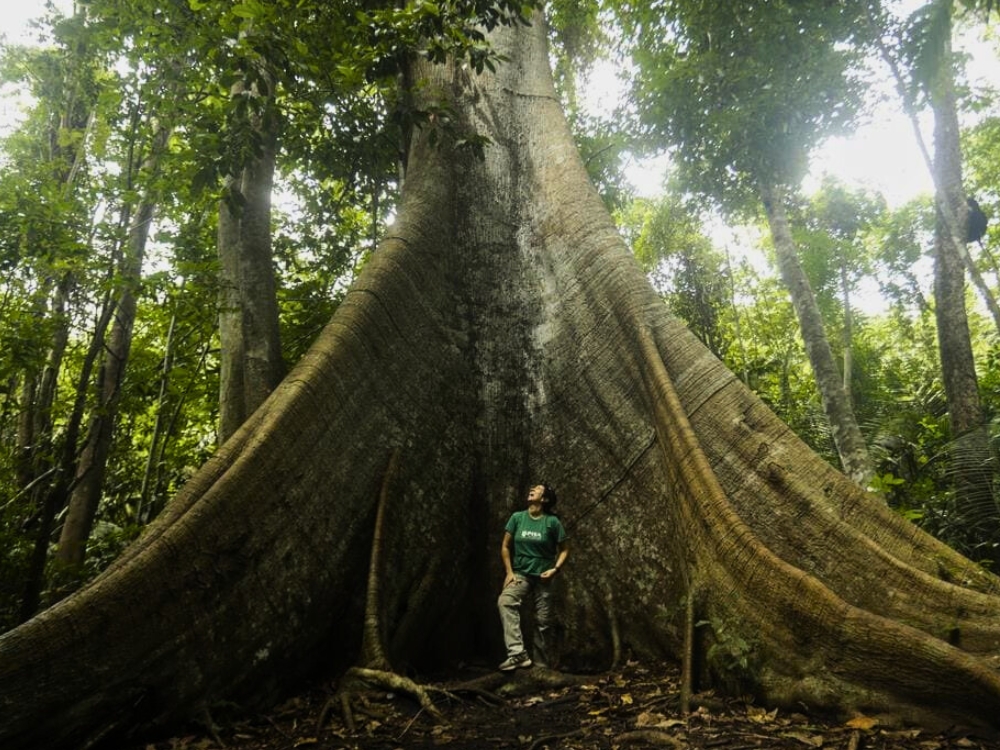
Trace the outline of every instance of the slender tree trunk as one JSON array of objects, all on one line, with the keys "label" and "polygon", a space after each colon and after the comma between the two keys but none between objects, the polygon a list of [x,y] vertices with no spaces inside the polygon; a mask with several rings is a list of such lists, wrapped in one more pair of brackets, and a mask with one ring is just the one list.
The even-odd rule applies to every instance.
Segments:
[{"label": "slender tree trunk", "polygon": [[56,514],[64,504],[67,484],[65,472],[69,469],[76,447],[75,412],[71,414],[62,438],[61,452],[53,436],[53,412],[59,375],[69,338],[69,319],[66,308],[74,283],[73,273],[66,272],[54,293],[53,305],[54,337],[45,367],[37,377],[26,372],[24,382],[18,432],[19,479],[34,511],[30,524],[35,536],[21,601],[19,621],[26,621],[37,611],[45,584],[45,569]]},{"label": "slender tree trunk", "polygon": [[967,271],[982,300],[986,306],[992,318],[996,331],[1000,336],[1000,305],[979,270],[966,244],[961,247],[962,257]]},{"label": "slender tree trunk", "polygon": [[114,435],[114,427],[132,341],[132,332],[135,320],[143,257],[154,212],[153,203],[140,203],[127,240],[128,250],[122,272],[122,291],[115,308],[114,319],[98,384],[98,404],[88,428],[87,438],[77,468],[66,517],[60,537],[57,559],[65,568],[74,569],[82,565],[87,544],[102,493],[107,461]]},{"label": "slender tree trunk", "polygon": [[[1000,505],[992,489],[996,458],[990,449],[987,429],[983,418],[965,304],[965,283],[963,265],[971,270],[974,266],[965,245],[968,210],[962,176],[960,137],[949,27],[937,75],[931,86],[931,101],[935,124],[933,157],[922,135],[914,108],[909,103],[905,79],[894,57],[883,43],[879,50],[892,71],[912,126],[918,146],[935,183],[936,224],[935,229],[935,312],[942,372],[953,436],[952,457],[960,513],[966,519],[971,544],[996,539]],[[989,305],[995,319],[994,305]],[[977,278],[980,289],[985,285]]]},{"label": "slender tree trunk", "polygon": [[35,375],[26,374],[22,392],[21,416],[19,420],[18,451],[21,456],[19,476],[24,487],[51,468],[53,461],[52,413],[56,399],[59,375],[69,336],[68,301],[76,283],[72,272],[65,272],[54,289],[49,317],[53,322],[53,340],[43,370]]},{"label": "slender tree trunk", "polygon": [[236,180],[230,186],[227,197],[223,199],[219,209],[217,241],[220,264],[220,290],[219,317],[220,353],[219,440],[220,444],[236,431],[246,418],[247,410],[243,390],[244,368],[239,258],[240,260],[240,234],[239,207],[231,204],[235,202],[242,180]]},{"label": "slender tree trunk", "polygon": [[180,419],[182,411],[192,388],[193,380],[199,376],[205,369],[208,356],[213,347],[207,340],[202,346],[197,365],[194,369],[188,386],[182,394],[176,399],[171,412],[162,429],[162,438],[159,442],[149,494],[149,503],[146,507],[144,522],[155,517],[162,508],[166,500],[165,494],[166,481],[164,477],[164,471],[171,440],[176,435],[176,427]]},{"label": "slender tree trunk", "polygon": [[966,252],[964,244],[968,210],[962,178],[960,136],[951,60],[951,46],[946,44],[946,59],[935,82],[932,99],[935,126],[934,137],[934,171],[938,212],[935,233],[935,261],[934,270],[935,308],[942,373],[953,437],[951,456],[955,471],[958,508],[973,540],[1000,539],[1000,514],[992,488],[992,479],[995,465],[989,445],[989,437],[982,410],[966,307],[965,260]]},{"label": "slender tree trunk", "polygon": [[15,444],[17,460],[16,467],[16,475],[19,488],[27,488],[33,482],[35,475],[34,467],[35,443],[35,435],[34,431],[37,387],[38,381],[33,373],[25,372],[19,388],[19,397]]},{"label": "slender tree trunk", "polygon": [[840,261],[840,275],[844,322],[843,345],[843,371],[842,384],[847,398],[853,409],[854,402],[852,395],[853,365],[853,313],[851,305],[850,289],[845,258],[841,254]]},{"label": "slender tree trunk", "polygon": [[136,510],[136,517],[143,523],[148,522],[147,509],[150,504],[150,495],[156,492],[155,478],[158,474],[158,468],[162,459],[161,443],[166,441],[165,432],[170,376],[172,370],[177,320],[176,302],[170,319],[161,369],[155,421],[142,481],[139,499]]},{"label": "slender tree trunk", "polygon": [[737,304],[737,299],[734,270],[732,265],[728,242],[725,247],[726,266],[728,281],[728,302],[733,315],[734,334],[739,346],[740,352],[741,370],[740,375],[743,382],[749,387],[753,388],[754,384],[750,382],[750,377],[748,367],[748,359],[742,324],[740,311]]},{"label": "slender tree trunk", "polygon": [[[877,41],[880,54],[892,74],[912,128],[917,146],[935,185],[935,201],[937,210],[938,228],[962,258],[996,324],[1000,327],[1000,308],[978,270],[965,241],[967,234],[968,209],[962,178],[960,136],[952,67],[950,39],[947,44],[938,79],[934,84],[935,146],[938,157],[932,156],[921,129],[917,111],[911,102],[905,77],[891,51],[882,41]],[[997,267],[991,255],[987,253],[995,272]]]},{"label": "slender tree trunk", "polygon": [[[720,685],[736,682],[765,702],[917,720],[999,725],[1000,683],[994,664],[1000,632],[1000,581],[900,518],[813,453],[676,319],[670,316],[623,243],[579,160],[550,78],[545,25],[538,16],[530,28],[499,29],[492,38],[511,63],[477,78],[461,67],[421,68],[428,97],[450,97],[458,127],[490,138],[483,159],[420,131],[414,139],[398,218],[314,346],[275,391],[110,569],[81,591],[0,639],[0,740],[6,750],[73,747],[183,720],[201,706],[225,699],[249,705],[275,699],[309,673],[342,671],[359,660],[365,619],[363,597],[380,495],[385,493],[380,535],[380,618],[390,663],[417,670],[472,657],[498,659],[503,648],[494,600],[503,577],[498,554],[502,524],[535,477],[558,478],[563,517],[575,547],[559,595],[567,666],[601,668],[612,660],[617,638],[639,657],[679,654],[684,641],[687,596],[697,596],[707,662]],[[710,658],[736,648],[745,672]]]},{"label": "slender tree trunk", "polygon": [[789,228],[783,202],[783,191],[777,185],[761,184],[761,191],[782,278],[791,295],[806,349],[830,426],[833,439],[845,473],[863,487],[867,487],[874,473],[868,450],[854,414],[849,395],[844,385],[844,377],[838,370],[811,287],[801,266]]},{"label": "slender tree trunk", "polygon": [[55,527],[55,516],[67,503],[77,460],[77,448],[86,405],[86,397],[94,367],[100,353],[104,348],[105,333],[109,325],[113,308],[109,299],[105,299],[91,342],[82,364],[76,387],[73,407],[66,422],[61,442],[60,454],[53,479],[47,484],[38,517],[35,543],[25,583],[19,622],[24,622],[36,613],[42,601],[42,594],[46,583],[45,574],[51,535]]},{"label": "slender tree trunk", "polygon": [[1000,283],[1000,267],[998,265],[995,257],[987,245],[981,244],[982,255],[985,257],[989,265],[995,283]]},{"label": "slender tree trunk", "polygon": [[[155,211],[154,191],[147,189],[146,196],[137,207],[134,220],[129,227],[121,273],[120,295],[114,310],[114,319],[98,384],[98,404],[91,419],[85,444],[78,463],[56,557],[65,571],[73,571],[82,565],[103,490],[108,458],[113,443],[115,423],[131,347],[146,246]],[[170,127],[155,126],[149,153],[139,169],[133,168],[133,176],[143,173],[151,179],[155,177],[170,135]]]},{"label": "slender tree trunk", "polygon": [[277,121],[273,103],[269,99],[264,115],[255,123],[261,143],[261,153],[245,166],[239,178],[231,183],[231,196],[220,203],[218,244],[222,270],[220,316],[221,359],[220,386],[220,442],[226,441],[263,402],[286,373],[281,355],[275,275],[271,247],[271,197],[277,150]]}]

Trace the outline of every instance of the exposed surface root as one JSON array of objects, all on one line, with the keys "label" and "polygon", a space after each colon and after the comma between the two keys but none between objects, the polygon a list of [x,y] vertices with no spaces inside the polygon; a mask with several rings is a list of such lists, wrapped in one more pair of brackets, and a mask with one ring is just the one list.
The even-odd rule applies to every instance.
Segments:
[{"label": "exposed surface root", "polygon": [[389,690],[406,692],[415,698],[422,708],[438,720],[443,722],[443,716],[433,703],[427,689],[410,679],[392,672],[362,668],[354,668],[350,672],[367,683],[383,687]]},{"label": "exposed surface root", "polygon": [[550,735],[540,737],[529,745],[528,750],[536,750],[545,746],[551,746],[560,740],[580,736],[584,734],[583,729],[580,729],[560,734]]},{"label": "exposed surface root", "polygon": [[361,653],[364,666],[356,666],[346,672],[335,695],[324,705],[317,722],[321,729],[332,708],[339,705],[345,728],[352,733],[357,729],[351,700],[355,693],[380,688],[389,693],[404,693],[415,699],[423,710],[439,722],[443,724],[444,718],[431,699],[428,689],[412,680],[393,671],[387,656],[382,633],[381,610],[380,568],[385,530],[385,514],[392,482],[398,472],[400,453],[398,447],[392,455],[387,466],[380,491],[371,550]]},{"label": "exposed surface root", "polygon": [[[295,748],[389,750],[486,750],[506,748],[565,750],[610,750],[614,748],[684,748],[694,750],[999,750],[997,741],[954,729],[938,735],[916,727],[898,728],[882,726],[876,717],[856,716],[846,720],[757,706],[743,701],[706,694],[692,695],[693,713],[679,714],[680,670],[672,665],[645,665],[630,660],[621,669],[562,689],[539,685],[536,691],[507,699],[501,707],[476,699],[447,704],[447,725],[421,721],[425,711],[400,691],[371,690],[357,706],[355,730],[349,731],[337,723],[317,728],[312,720],[320,703],[330,703],[328,692],[318,688],[272,709],[267,715],[247,716],[237,722],[223,720],[215,739],[199,724],[189,736],[148,741],[125,750],[215,750],[223,740],[227,750],[291,750]],[[496,673],[456,684],[479,684]],[[532,670],[520,670],[515,678],[527,681]],[[452,686],[445,686],[448,694],[459,692]]]},{"label": "exposed surface root", "polygon": [[354,718],[354,709],[351,699],[365,691],[381,688],[386,693],[404,693],[415,699],[422,709],[432,716],[438,722],[444,723],[444,718],[431,699],[429,689],[402,675],[389,671],[355,667],[346,673],[335,695],[328,700],[321,710],[317,724],[322,729],[330,712],[339,706],[345,727],[352,733],[356,731],[357,724]]},{"label": "exposed surface root", "polygon": [[543,689],[553,690],[580,685],[601,678],[597,675],[576,675],[540,667],[533,667],[528,669],[519,669],[512,672],[490,672],[470,680],[448,686],[449,692],[459,694],[466,692],[479,693],[492,696],[499,701],[504,698],[525,695]]},{"label": "exposed surface root", "polygon": [[[752,640],[757,632],[767,632],[767,652],[759,656],[769,669],[758,674],[756,693],[773,703],[790,705],[823,697],[820,702],[826,709],[875,711],[896,715],[903,719],[952,723],[980,723],[998,730],[996,707],[1000,707],[1000,678],[985,659],[960,650],[893,613],[865,609],[846,600],[815,576],[776,555],[739,516],[722,488],[681,405],[679,397],[651,334],[640,326],[639,341],[646,364],[644,372],[654,399],[653,414],[665,462],[676,473],[677,506],[682,515],[681,525],[695,532],[686,537],[692,562],[701,572],[701,584],[719,592],[742,592],[743,596],[713,597],[711,601],[695,601],[696,608],[706,607],[706,617],[739,624],[742,639]],[[952,587],[955,602],[982,596]],[[807,680],[799,678],[803,662],[811,664]],[[724,535],[705,533],[705,529],[727,529]],[[937,681],[927,679],[929,675],[941,675]]]}]

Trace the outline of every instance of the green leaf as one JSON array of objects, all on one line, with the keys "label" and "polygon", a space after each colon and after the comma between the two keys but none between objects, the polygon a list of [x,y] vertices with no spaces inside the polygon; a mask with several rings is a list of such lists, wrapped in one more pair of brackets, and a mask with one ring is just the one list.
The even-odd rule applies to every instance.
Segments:
[{"label": "green leaf", "polygon": [[252,19],[257,18],[260,14],[260,9],[251,7],[248,2],[243,2],[243,3],[233,6],[230,12],[235,16],[245,19]]}]

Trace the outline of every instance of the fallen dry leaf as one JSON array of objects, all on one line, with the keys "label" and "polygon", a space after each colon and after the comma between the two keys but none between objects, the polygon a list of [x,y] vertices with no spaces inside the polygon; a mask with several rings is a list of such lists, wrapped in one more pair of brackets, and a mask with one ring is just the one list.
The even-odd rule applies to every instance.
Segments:
[{"label": "fallen dry leaf", "polygon": [[[850,724],[832,723],[804,712],[769,711],[758,706],[748,707],[749,701],[700,691],[694,713],[680,714],[673,699],[680,692],[679,672],[671,665],[654,679],[641,678],[625,669],[617,681],[611,676],[582,685],[568,684],[563,690],[544,683],[537,686],[539,698],[530,699],[531,692],[508,700],[509,711],[500,711],[483,700],[462,700],[445,704],[449,724],[440,725],[405,701],[386,703],[386,693],[378,692],[373,709],[386,713],[375,722],[366,719],[349,729],[334,710],[321,727],[316,720],[330,700],[332,686],[323,686],[303,695],[301,700],[284,704],[289,713],[282,717],[273,711],[221,729],[225,746],[233,750],[316,750],[320,748],[365,747],[401,750],[420,747],[435,750],[455,747],[475,749],[506,748],[529,750],[535,741],[557,750],[588,750],[596,746],[626,750],[652,747],[650,743],[636,744],[642,734],[670,739],[665,750],[693,750],[847,750],[1000,750],[1000,744],[984,742],[978,736],[955,733],[936,735],[926,728],[891,729],[866,716],[857,716]],[[218,737],[184,733],[157,743],[115,748],[119,750],[219,750]],[[576,729],[583,739],[565,738],[551,745],[544,739],[569,729]]]},{"label": "fallen dry leaf", "polygon": [[762,724],[774,721],[777,715],[778,709],[775,709],[769,712],[766,709],[754,706],[747,706],[747,716],[752,722]]},{"label": "fallen dry leaf", "polygon": [[860,716],[850,719],[845,725],[851,728],[858,729],[867,731],[870,730],[878,724],[878,720],[872,717]]},{"label": "fallen dry leaf", "polygon": [[667,717],[663,714],[651,712],[642,712],[636,719],[636,726],[641,727],[655,726],[661,722],[666,720]]},{"label": "fallen dry leaf", "polygon": [[823,735],[817,735],[806,732],[793,730],[793,731],[782,732],[780,736],[794,739],[810,747],[819,748],[825,744],[825,739]]},{"label": "fallen dry leaf", "polygon": [[686,726],[687,722],[683,720],[675,719],[667,719],[660,722],[655,726],[658,728],[668,729],[673,728],[679,726]]}]

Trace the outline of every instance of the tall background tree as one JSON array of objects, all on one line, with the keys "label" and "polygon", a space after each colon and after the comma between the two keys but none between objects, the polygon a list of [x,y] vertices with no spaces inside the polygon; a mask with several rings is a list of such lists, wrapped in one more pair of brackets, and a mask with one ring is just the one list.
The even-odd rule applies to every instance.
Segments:
[{"label": "tall background tree", "polygon": [[[934,307],[943,384],[948,406],[953,494],[957,514],[966,519],[964,540],[955,539],[965,550],[980,547],[995,550],[1000,509],[993,486],[997,463],[990,442],[982,405],[967,308],[966,271],[971,271],[989,304],[996,309],[995,299],[984,285],[966,247],[968,239],[968,193],[964,184],[957,82],[961,67],[953,48],[954,13],[961,9],[985,19],[996,9],[993,2],[933,0],[920,8],[890,38],[879,41],[880,50],[895,75],[903,102],[914,124],[914,131],[934,183],[935,226],[934,235]],[[934,119],[933,148],[927,146],[916,115],[921,107],[929,107]]]},{"label": "tall background tree", "polygon": [[[998,579],[913,527],[811,451],[673,315],[632,260],[579,160],[549,75],[544,23],[535,15],[532,25],[498,29],[493,38],[509,65],[432,66],[432,53],[411,59],[416,105],[429,115],[408,146],[403,194],[392,232],[369,260],[320,337],[272,395],[196,474],[139,539],[96,582],[0,638],[0,736],[6,747],[66,746],[165,725],[216,699],[269,701],[318,669],[339,671],[360,659],[364,616],[359,589],[379,543],[380,619],[391,663],[416,669],[498,649],[491,582],[500,578],[495,534],[531,476],[560,476],[565,518],[574,538],[574,572],[565,578],[565,639],[573,667],[607,664],[616,632],[637,656],[698,653],[713,681],[778,704],[883,712],[901,718],[996,725],[1000,685],[993,661],[1000,630]],[[688,637],[692,622],[704,622],[699,641]]]},{"label": "tall background tree", "polygon": [[641,122],[647,132],[673,148],[681,179],[689,189],[721,205],[733,216],[764,209],[783,280],[789,290],[844,471],[865,487],[874,472],[868,450],[831,349],[813,291],[802,269],[788,220],[786,202],[793,195],[806,169],[809,150],[822,138],[845,129],[852,120],[857,93],[850,69],[860,23],[869,14],[868,2],[815,6],[796,3],[741,3],[702,5],[679,2],[661,6],[624,4],[622,16],[634,37],[632,50],[638,71],[634,87]]}]

